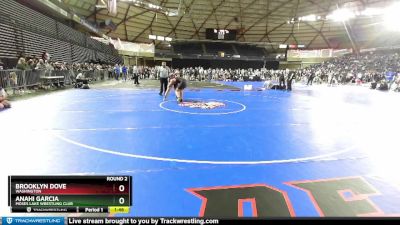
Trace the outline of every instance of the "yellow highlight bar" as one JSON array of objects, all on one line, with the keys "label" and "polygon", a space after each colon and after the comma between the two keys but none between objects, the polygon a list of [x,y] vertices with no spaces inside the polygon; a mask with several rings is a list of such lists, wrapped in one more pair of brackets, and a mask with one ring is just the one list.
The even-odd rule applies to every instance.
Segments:
[{"label": "yellow highlight bar", "polygon": [[118,214],[120,213],[125,214],[129,213],[130,209],[130,207],[113,206],[112,206],[110,207],[109,208],[109,213],[114,214]]}]

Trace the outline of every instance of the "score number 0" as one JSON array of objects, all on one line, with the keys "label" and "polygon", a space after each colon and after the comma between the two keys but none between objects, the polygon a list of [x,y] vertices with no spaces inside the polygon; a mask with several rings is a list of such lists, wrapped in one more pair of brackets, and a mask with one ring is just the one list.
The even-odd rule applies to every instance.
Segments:
[{"label": "score number 0", "polygon": [[[118,188],[118,189],[120,192],[124,192],[125,190],[125,186],[124,185],[120,185]],[[119,200],[119,204],[123,205],[125,202],[125,198],[124,197],[120,197]]]}]

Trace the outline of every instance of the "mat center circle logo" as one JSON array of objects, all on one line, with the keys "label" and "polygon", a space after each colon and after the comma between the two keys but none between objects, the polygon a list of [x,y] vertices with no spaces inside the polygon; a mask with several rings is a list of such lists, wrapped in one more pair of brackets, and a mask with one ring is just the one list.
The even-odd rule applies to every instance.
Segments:
[{"label": "mat center circle logo", "polygon": [[242,112],[246,110],[246,106],[238,102],[231,101],[227,100],[209,99],[188,99],[180,103],[173,100],[161,102],[159,106],[163,109],[167,111],[178,113],[197,115],[222,115],[233,114]]},{"label": "mat center circle logo", "polygon": [[215,101],[186,101],[188,102],[183,102],[179,103],[179,106],[184,107],[194,108],[205,109],[213,109],[227,106],[224,104],[226,103]]}]

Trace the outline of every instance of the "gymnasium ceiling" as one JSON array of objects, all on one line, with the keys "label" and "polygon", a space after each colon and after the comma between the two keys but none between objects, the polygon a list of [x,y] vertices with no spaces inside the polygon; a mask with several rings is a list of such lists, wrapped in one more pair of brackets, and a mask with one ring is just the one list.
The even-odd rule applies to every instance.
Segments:
[{"label": "gymnasium ceiling", "polygon": [[[145,0],[142,1],[177,10],[181,2],[180,10],[178,16],[168,16],[162,13],[138,7],[132,3],[118,2],[118,12],[116,16],[109,15],[107,9],[96,8],[95,5],[101,4],[101,0],[63,0],[63,2],[77,13],[91,21],[98,22],[110,18],[117,27],[114,31],[106,29],[102,32],[113,38],[135,42],[152,43],[149,39],[149,34],[171,37],[175,40],[205,40],[205,28],[234,29],[238,30],[238,41],[264,43],[274,43],[273,47],[277,48],[278,44],[302,44],[309,48],[338,48],[352,47],[342,22],[336,22],[325,20],[311,22],[287,23],[290,19],[312,14],[325,16],[332,12],[339,7],[350,7],[362,10],[368,7],[380,7],[387,6],[394,1],[362,0],[351,1],[347,0],[225,0]],[[367,27],[376,22],[376,18],[351,19],[350,26],[357,29]],[[156,41],[157,48],[162,48],[167,44]]]}]

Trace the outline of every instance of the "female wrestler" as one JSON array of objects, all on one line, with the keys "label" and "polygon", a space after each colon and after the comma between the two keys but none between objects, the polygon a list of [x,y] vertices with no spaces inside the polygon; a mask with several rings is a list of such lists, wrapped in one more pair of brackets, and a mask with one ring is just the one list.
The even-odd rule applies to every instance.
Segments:
[{"label": "female wrestler", "polygon": [[183,101],[183,90],[187,87],[187,83],[186,79],[172,75],[170,78],[170,80],[167,89],[165,93],[164,100],[166,100],[170,91],[172,87],[174,87],[176,96],[179,103]]}]

